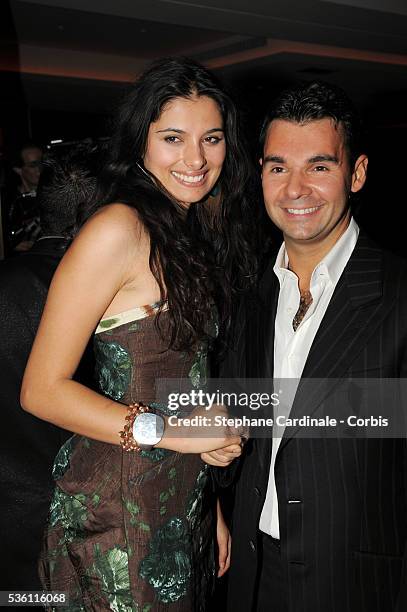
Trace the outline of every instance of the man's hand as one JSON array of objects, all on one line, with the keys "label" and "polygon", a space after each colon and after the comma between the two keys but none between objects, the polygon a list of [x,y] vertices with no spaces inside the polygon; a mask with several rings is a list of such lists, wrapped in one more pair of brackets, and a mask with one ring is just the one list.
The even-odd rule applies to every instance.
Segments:
[{"label": "man's hand", "polygon": [[234,459],[240,456],[242,451],[242,445],[236,444],[232,444],[221,449],[215,450],[208,452],[201,453],[201,459],[208,464],[213,466],[220,467],[226,467],[232,463]]},{"label": "man's hand", "polygon": [[230,566],[231,550],[231,537],[230,532],[224,520],[219,501],[217,499],[217,534],[218,556],[218,562],[219,568],[217,576],[220,577],[224,575],[228,570]]},{"label": "man's hand", "polygon": [[[207,453],[232,446],[239,446],[241,438],[239,429],[231,426],[226,422],[228,418],[228,413],[226,407],[222,405],[213,405],[209,410],[203,406],[196,407],[187,417],[181,418],[172,425],[170,423],[170,417],[165,417],[166,423],[163,439],[155,446],[184,453]],[[188,424],[184,424],[184,420],[188,423],[192,422],[196,420],[197,425],[192,426]],[[218,417],[221,422],[216,422]]]}]

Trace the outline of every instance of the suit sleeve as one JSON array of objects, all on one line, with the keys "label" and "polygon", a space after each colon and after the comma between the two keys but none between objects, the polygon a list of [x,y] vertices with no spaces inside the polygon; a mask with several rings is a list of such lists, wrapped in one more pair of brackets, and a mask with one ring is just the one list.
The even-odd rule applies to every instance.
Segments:
[{"label": "suit sleeve", "polygon": [[[402,573],[400,583],[400,588],[395,609],[395,612],[404,612],[407,608],[407,542],[405,542],[402,567]],[[407,417],[407,394],[405,390],[407,386],[407,332],[404,333],[404,349],[402,354],[400,372],[400,377],[402,379],[402,387],[403,391],[402,402],[404,414],[404,426],[406,429]],[[406,506],[407,504],[407,435],[404,439],[404,491],[406,498]],[[405,319],[407,310],[407,298],[400,310],[399,320]],[[399,329],[404,329],[403,323],[401,323]],[[407,523],[407,515],[405,519]],[[403,280],[406,282],[407,278]]]},{"label": "suit sleeve", "polygon": [[[242,300],[235,319],[230,336],[227,349],[219,368],[219,379],[231,381],[236,390],[239,386],[239,379],[245,377],[245,352],[244,348],[245,334],[245,302]],[[231,486],[235,480],[241,460],[240,458],[234,460],[232,464],[225,468],[211,466],[212,476],[215,486],[223,488]],[[234,406],[229,406],[229,412],[233,414],[234,410]]]}]

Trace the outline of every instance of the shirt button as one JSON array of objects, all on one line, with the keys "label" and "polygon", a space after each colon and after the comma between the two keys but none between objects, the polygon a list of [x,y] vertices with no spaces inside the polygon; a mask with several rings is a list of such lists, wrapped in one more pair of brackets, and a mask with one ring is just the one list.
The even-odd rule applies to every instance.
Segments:
[{"label": "shirt button", "polygon": [[257,551],[256,550],[256,547],[252,539],[251,541],[250,539],[249,544],[253,552]]}]

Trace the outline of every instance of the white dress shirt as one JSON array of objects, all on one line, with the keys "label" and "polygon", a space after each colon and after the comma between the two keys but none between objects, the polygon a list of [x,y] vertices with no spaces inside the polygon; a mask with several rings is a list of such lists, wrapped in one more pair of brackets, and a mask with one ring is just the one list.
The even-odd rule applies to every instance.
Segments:
[{"label": "white dress shirt", "polygon": [[[330,301],[335,288],[354,249],[358,238],[359,229],[352,217],[347,229],[331,250],[315,268],[311,276],[310,289],[313,301],[296,331],[291,324],[300,304],[300,294],[297,276],[288,269],[288,257],[283,243],[277,256],[274,271],[279,281],[280,287],[275,324],[274,355],[274,379],[296,379],[288,386],[290,398],[286,407],[281,406],[281,412],[288,414],[312,344]],[[279,540],[278,501],[274,473],[276,456],[282,437],[273,437],[272,452],[267,492],[259,523],[259,529]],[[278,435],[283,436],[283,431],[280,427]]]}]

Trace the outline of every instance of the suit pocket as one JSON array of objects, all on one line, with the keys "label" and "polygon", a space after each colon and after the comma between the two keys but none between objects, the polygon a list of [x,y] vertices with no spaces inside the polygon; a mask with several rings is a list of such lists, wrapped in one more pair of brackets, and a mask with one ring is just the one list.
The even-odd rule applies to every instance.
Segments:
[{"label": "suit pocket", "polygon": [[354,551],[352,555],[354,566],[354,576],[359,609],[362,612],[374,610],[378,612],[387,612],[395,607],[400,587],[401,573],[403,560],[402,556],[360,551]]}]

